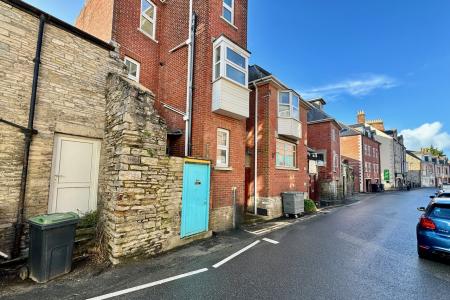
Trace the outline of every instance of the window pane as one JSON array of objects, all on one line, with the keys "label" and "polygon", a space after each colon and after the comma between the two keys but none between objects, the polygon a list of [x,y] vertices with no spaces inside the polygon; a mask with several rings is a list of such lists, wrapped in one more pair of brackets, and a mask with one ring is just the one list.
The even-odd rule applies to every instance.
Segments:
[{"label": "window pane", "polygon": [[224,0],[223,2],[229,6],[232,7],[232,4],[233,0]]},{"label": "window pane", "polygon": [[217,158],[217,164],[222,165],[227,165],[226,152],[226,150],[220,150],[219,148]]},{"label": "window pane", "polygon": [[293,107],[294,107],[298,108],[299,106],[299,100],[298,96],[295,96],[297,95],[292,94],[292,103]]},{"label": "window pane", "polygon": [[145,18],[146,17],[141,16],[141,30],[148,34],[149,35],[153,37],[153,23],[152,23]]},{"label": "window pane", "polygon": [[280,104],[279,107],[279,116],[282,117],[290,117],[290,106],[288,105]]},{"label": "window pane", "polygon": [[288,106],[290,102],[289,99],[289,92],[280,92],[280,103],[284,104],[288,104]]},{"label": "window pane", "polygon": [[218,46],[215,51],[215,62],[220,62],[221,52],[221,46]]},{"label": "window pane", "polygon": [[155,8],[151,3],[146,0],[143,0],[141,1],[142,5],[141,10],[142,14],[147,16],[148,17],[153,20],[154,16],[154,12]]},{"label": "window pane", "polygon": [[246,81],[245,77],[245,73],[227,64],[226,72],[226,76],[231,79],[243,85],[245,85]]},{"label": "window pane", "polygon": [[215,64],[215,79],[218,79],[220,75],[220,63],[221,62]]},{"label": "window pane", "polygon": [[231,61],[237,65],[240,66],[245,69],[246,67],[246,61],[245,57],[242,56],[233,50],[229,48],[227,48],[227,59]]},{"label": "window pane", "polygon": [[225,7],[223,7],[223,17],[228,21],[231,23],[232,23],[232,12],[228,9]]},{"label": "window pane", "polygon": [[219,131],[218,130],[217,142],[219,146],[225,146],[226,148],[227,144],[227,134],[225,132]]},{"label": "window pane", "polygon": [[299,120],[299,112],[298,107],[293,107],[293,116],[291,116],[297,120]]},{"label": "window pane", "polygon": [[132,62],[128,60],[127,59],[126,63],[125,63],[128,69],[128,74],[133,77],[137,77],[137,65]]}]

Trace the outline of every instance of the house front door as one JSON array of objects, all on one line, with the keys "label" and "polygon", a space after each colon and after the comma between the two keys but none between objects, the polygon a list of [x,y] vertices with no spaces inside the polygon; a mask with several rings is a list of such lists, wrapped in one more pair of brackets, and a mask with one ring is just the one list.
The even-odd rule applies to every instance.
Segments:
[{"label": "house front door", "polygon": [[97,209],[97,196],[98,176],[100,149],[100,141],[98,140],[57,134],[55,138],[51,179],[49,203],[49,213],[62,212],[74,212],[82,214],[88,212],[93,211]]}]

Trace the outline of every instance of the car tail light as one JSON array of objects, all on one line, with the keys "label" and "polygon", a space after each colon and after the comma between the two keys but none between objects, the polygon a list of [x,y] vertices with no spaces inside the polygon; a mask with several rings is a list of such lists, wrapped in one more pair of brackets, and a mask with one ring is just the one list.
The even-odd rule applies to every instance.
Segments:
[{"label": "car tail light", "polygon": [[425,229],[434,230],[436,229],[436,226],[432,220],[424,216],[423,215],[420,219],[420,227]]}]

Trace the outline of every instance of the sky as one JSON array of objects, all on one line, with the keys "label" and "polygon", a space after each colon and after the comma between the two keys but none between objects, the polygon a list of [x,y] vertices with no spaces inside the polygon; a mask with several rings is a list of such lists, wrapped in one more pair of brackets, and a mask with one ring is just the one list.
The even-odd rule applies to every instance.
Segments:
[{"label": "sky", "polygon": [[[450,153],[450,0],[365,0],[341,0],[337,1],[323,0],[249,0],[248,19],[248,48],[252,53],[250,62],[261,66],[292,88],[296,90],[306,99],[322,96],[327,102],[325,108],[327,112],[344,123],[351,124],[355,123],[357,111],[364,110],[368,119],[383,119],[387,129],[398,129],[405,137],[407,147],[413,150],[432,144]],[[26,0],[31,4],[72,24],[83,5],[84,0]]]}]

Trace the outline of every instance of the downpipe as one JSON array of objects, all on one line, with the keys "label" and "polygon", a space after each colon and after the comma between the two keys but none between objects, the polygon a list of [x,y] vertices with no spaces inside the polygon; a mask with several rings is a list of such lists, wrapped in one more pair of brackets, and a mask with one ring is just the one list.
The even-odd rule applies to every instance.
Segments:
[{"label": "downpipe", "polygon": [[20,253],[20,242],[23,231],[25,198],[27,183],[29,158],[30,148],[33,135],[36,131],[34,129],[34,120],[36,100],[40,66],[41,62],[41,54],[43,41],[44,29],[46,20],[44,15],[41,15],[39,19],[39,27],[36,50],[34,61],[34,69],[32,85],[32,91],[31,95],[27,128],[24,129],[25,140],[22,171],[18,206],[17,211],[15,227],[14,240],[12,252],[12,257],[13,259],[18,257]]}]

